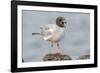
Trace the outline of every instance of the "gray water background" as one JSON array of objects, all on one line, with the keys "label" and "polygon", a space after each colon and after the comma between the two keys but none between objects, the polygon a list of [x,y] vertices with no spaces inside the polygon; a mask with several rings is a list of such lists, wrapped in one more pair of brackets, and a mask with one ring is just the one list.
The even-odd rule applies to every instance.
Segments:
[{"label": "gray water background", "polygon": [[77,13],[73,12],[75,13],[68,12],[64,13],[65,12],[48,12],[38,11],[34,11],[28,10],[30,11],[24,10],[22,12],[22,19],[23,17],[22,23],[23,21],[22,25],[23,27],[22,31],[23,35],[22,39],[23,43],[22,42],[23,46],[22,55],[24,62],[31,62],[38,61],[42,61],[43,56],[48,53],[49,53],[53,50],[48,42],[44,40],[43,39],[42,37],[38,35],[39,36],[32,36],[32,33],[39,32],[40,32],[40,26],[44,26],[50,24],[55,24],[55,22],[56,18],[60,16],[64,17],[67,21],[67,26],[64,38],[60,41],[60,45],[63,51],[63,53],[70,55],[73,59],[77,59],[80,56],[86,54],[90,54],[90,14],[86,13]]}]

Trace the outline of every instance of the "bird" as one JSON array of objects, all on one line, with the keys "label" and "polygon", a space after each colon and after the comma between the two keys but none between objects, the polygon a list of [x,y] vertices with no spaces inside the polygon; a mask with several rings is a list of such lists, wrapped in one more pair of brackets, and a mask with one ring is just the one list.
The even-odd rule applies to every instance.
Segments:
[{"label": "bird", "polygon": [[61,16],[60,16],[56,18],[55,23],[56,24],[48,24],[42,27],[39,28],[41,29],[40,33],[32,33],[32,35],[41,35],[43,39],[51,43],[51,46],[53,49],[54,45],[55,43],[57,47],[56,51],[59,52],[61,52],[57,49],[60,49],[59,45],[60,47],[59,43],[62,38],[63,40],[63,38],[65,34],[66,25],[67,23],[65,18]]}]

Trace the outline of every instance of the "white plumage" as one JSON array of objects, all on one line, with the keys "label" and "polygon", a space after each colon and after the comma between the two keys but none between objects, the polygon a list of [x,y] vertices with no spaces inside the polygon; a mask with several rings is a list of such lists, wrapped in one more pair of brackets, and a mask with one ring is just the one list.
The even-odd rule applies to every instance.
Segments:
[{"label": "white plumage", "polygon": [[63,38],[65,29],[64,27],[62,28],[58,26],[55,24],[49,24],[41,28],[41,34],[44,40],[45,40],[49,41],[53,43],[54,42],[58,42]]},{"label": "white plumage", "polygon": [[41,31],[40,33],[32,33],[32,35],[38,34],[42,36],[44,40],[51,42],[51,46],[53,47],[53,44],[56,43],[58,48],[55,50],[59,49],[59,42],[64,36],[65,30],[65,26],[66,22],[64,17],[57,17],[56,22],[56,24],[48,24],[42,27],[40,27]]}]

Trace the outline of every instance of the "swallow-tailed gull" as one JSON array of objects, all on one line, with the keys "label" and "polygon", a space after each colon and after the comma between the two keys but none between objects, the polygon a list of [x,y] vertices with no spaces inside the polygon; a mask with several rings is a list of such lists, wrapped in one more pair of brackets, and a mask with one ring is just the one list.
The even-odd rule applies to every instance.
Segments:
[{"label": "swallow-tailed gull", "polygon": [[32,33],[32,35],[40,35],[44,38],[43,39],[48,41],[51,42],[51,47],[53,47],[54,43],[58,46],[57,47],[57,49],[56,48],[55,47],[56,51],[59,51],[57,50],[58,48],[59,50],[59,41],[64,37],[66,24],[66,19],[63,17],[57,17],[56,20],[55,24],[48,24],[42,27],[40,27],[41,31],[40,33]]}]

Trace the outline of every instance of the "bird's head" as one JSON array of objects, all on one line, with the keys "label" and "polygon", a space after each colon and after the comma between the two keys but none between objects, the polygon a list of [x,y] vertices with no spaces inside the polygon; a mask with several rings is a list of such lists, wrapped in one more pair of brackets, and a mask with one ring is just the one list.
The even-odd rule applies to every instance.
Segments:
[{"label": "bird's head", "polygon": [[67,23],[65,18],[63,17],[57,17],[56,21],[56,25],[58,25],[60,27],[66,27],[66,23]]}]

